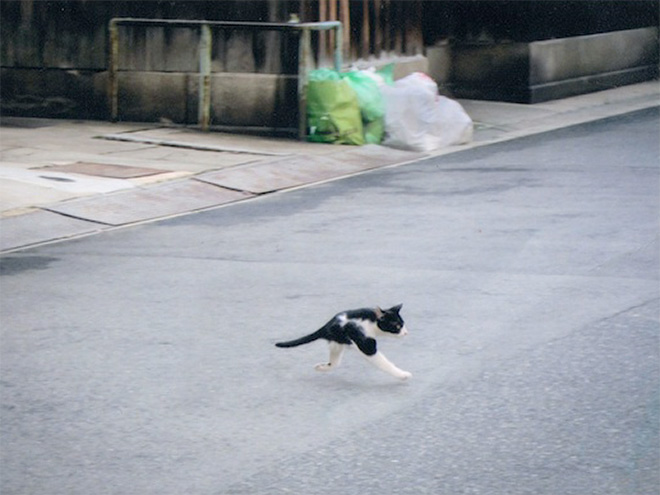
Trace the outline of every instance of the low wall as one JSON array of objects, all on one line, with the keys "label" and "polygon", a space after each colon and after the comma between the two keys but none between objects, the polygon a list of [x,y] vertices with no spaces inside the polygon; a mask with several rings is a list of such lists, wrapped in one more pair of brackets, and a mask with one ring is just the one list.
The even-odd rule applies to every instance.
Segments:
[{"label": "low wall", "polygon": [[[526,43],[466,44],[446,44],[429,48],[426,57],[418,56],[365,62],[361,65],[380,65],[394,60],[397,78],[417,70],[428,71],[438,82],[442,91],[456,97],[530,103],[540,102],[658,78],[658,27],[651,27],[592,35]],[[197,124],[198,80],[196,63],[197,37],[184,32],[160,33],[153,37],[123,37],[119,82],[119,119],[129,121],[164,121],[192,125]],[[241,43],[220,39],[213,52],[225,56],[214,59],[211,87],[211,124],[219,126],[272,129],[297,127],[297,76],[289,72],[286,62],[275,68],[285,73],[239,72],[255,69],[240,62],[254,58],[240,57]],[[109,119],[108,82],[105,67],[94,66],[86,69],[59,67],[3,67],[0,74],[1,110],[3,115],[97,119]],[[296,54],[295,49],[280,41],[275,44],[285,53]]]},{"label": "low wall", "polygon": [[658,74],[658,28],[644,28],[639,29],[556,40],[539,41],[530,44],[530,66],[529,81],[531,102],[542,101],[634,83],[655,78]]},{"label": "low wall", "polygon": [[456,97],[528,103],[535,103],[640,82],[658,77],[658,27],[651,27],[630,30],[525,43],[504,43],[471,45],[463,44],[439,46],[428,50],[431,74]]},{"label": "low wall", "polygon": [[[108,72],[103,70],[35,69],[3,68],[1,72],[3,97],[1,114],[38,117],[76,118],[106,120],[110,118],[108,94]],[[136,55],[136,51],[125,51],[131,54],[130,60],[123,61],[123,70],[119,72],[118,99],[119,120],[128,121],[157,122],[162,121],[196,126],[198,120],[198,100],[199,78],[194,62],[190,62],[190,57],[158,62],[152,57],[149,62],[149,70],[143,70],[147,59]],[[270,132],[276,128],[297,133],[298,118],[297,75],[229,72],[213,72],[211,79],[211,125],[218,127],[239,128],[250,131],[260,130]],[[395,65],[395,77],[402,77],[414,71],[426,71],[428,67],[425,57],[414,56],[366,62],[361,65],[383,65],[392,61]]]},{"label": "low wall", "polygon": [[[211,125],[220,126],[234,126],[250,128],[282,128],[297,129],[297,76],[286,75],[224,73],[214,73],[211,78]],[[154,121],[165,120],[184,124],[195,125],[198,120],[198,100],[199,78],[196,73],[158,72],[133,71],[120,73],[119,82],[119,120],[132,121]]]},{"label": "low wall", "polygon": [[[87,0],[56,0],[45,2],[30,0],[0,2],[0,115],[94,119],[109,119],[108,56],[110,49],[109,21],[113,18],[198,19],[225,21],[287,22],[292,14],[313,20],[315,7],[300,13],[301,3],[278,0],[259,2],[201,0],[197,2],[139,2],[124,0],[109,2],[91,2]],[[272,31],[254,32],[216,27],[212,28],[211,125],[297,128],[298,33]],[[118,104],[119,118],[124,120],[153,121],[165,120],[185,124],[196,124],[198,120],[198,100],[199,28],[124,26],[119,27]],[[389,51],[403,57],[420,52],[423,47],[419,26],[400,22],[390,30],[383,22],[408,12],[421,13],[421,3],[395,0],[374,29],[379,32],[384,29],[388,34],[373,44],[374,53]],[[352,40],[352,48],[345,46],[344,60],[347,64],[355,61],[363,30],[345,30],[345,40]],[[346,1],[347,13],[362,12],[362,6]],[[312,35],[313,51],[319,51],[320,36]],[[407,64],[397,64],[397,70]]]}]

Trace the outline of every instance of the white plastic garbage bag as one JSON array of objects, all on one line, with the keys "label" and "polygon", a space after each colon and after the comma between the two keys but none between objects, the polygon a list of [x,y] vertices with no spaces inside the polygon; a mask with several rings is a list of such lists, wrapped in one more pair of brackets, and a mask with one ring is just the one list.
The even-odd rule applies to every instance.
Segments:
[{"label": "white plastic garbage bag", "polygon": [[459,103],[443,96],[439,95],[437,84],[427,75],[417,72],[397,81],[391,86],[385,86],[381,88],[385,104],[385,137],[382,144],[396,148],[418,151],[429,151],[451,145],[467,143],[472,140],[473,122]]}]

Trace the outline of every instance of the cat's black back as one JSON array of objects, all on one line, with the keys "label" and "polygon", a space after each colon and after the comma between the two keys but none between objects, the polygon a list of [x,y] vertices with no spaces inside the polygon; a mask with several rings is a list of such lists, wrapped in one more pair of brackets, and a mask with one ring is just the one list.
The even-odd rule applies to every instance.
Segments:
[{"label": "cat's black back", "polygon": [[350,345],[355,341],[356,332],[362,333],[362,337],[366,337],[363,330],[364,323],[368,322],[378,327],[381,331],[397,335],[404,326],[404,322],[399,313],[401,304],[392,308],[385,310],[378,308],[364,308],[344,311],[336,315],[322,327],[312,334],[291,341],[275,343],[276,347],[293,347],[312,342],[319,339],[323,339],[341,344]]}]

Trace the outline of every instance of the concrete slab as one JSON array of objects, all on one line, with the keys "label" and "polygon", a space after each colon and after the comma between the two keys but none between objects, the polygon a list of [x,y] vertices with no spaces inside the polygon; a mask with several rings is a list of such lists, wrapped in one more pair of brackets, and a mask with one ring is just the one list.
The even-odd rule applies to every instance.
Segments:
[{"label": "concrete slab", "polygon": [[257,162],[244,166],[230,168],[197,176],[197,180],[235,189],[260,194],[326,180],[375,168],[422,158],[425,154],[391,149],[374,145],[347,148],[332,147],[338,151],[332,157],[325,155],[313,156],[301,155]]},{"label": "concrete slab", "polygon": [[68,217],[44,210],[36,210],[31,212],[16,216],[0,218],[0,251],[6,251],[44,242],[100,231],[104,226],[91,222]]},{"label": "concrete slab", "polygon": [[377,145],[366,145],[359,147],[349,147],[338,153],[333,153],[333,158],[342,162],[350,164],[355,168],[355,172],[371,169],[377,167],[381,167],[408,162],[409,161],[418,160],[428,155],[424,153],[400,150]]},{"label": "concrete slab", "polygon": [[66,165],[57,165],[43,168],[44,171],[53,171],[103,177],[125,179],[142,177],[164,173],[167,171],[153,168],[137,167],[111,164],[84,162],[75,162],[77,163]]},{"label": "concrete slab", "polygon": [[306,142],[288,138],[275,138],[242,134],[233,134],[221,132],[202,132],[191,129],[171,128],[155,128],[129,134],[130,135],[143,138],[182,142],[192,145],[212,146],[221,149],[233,149],[247,151],[255,154],[276,155],[307,154],[324,154],[333,153],[337,150],[332,146],[325,144]]},{"label": "concrete slab", "polygon": [[72,193],[56,189],[37,186],[36,185],[0,177],[0,212],[4,216],[6,212],[22,208],[40,206],[70,199],[78,196]]},{"label": "concrete slab", "polygon": [[354,172],[356,166],[325,156],[294,156],[272,160],[258,162],[243,166],[226,169],[197,176],[198,180],[238,190],[259,194],[290,188],[302,185],[326,180]]},{"label": "concrete slab", "polygon": [[102,139],[121,142],[138,143],[167,147],[176,148],[193,149],[199,151],[242,153],[272,156],[277,156],[286,155],[290,153],[281,153],[264,150],[257,151],[252,149],[224,145],[185,141],[172,139],[163,139],[137,134],[110,134],[102,136]]},{"label": "concrete slab", "polygon": [[49,206],[48,210],[69,216],[114,226],[122,225],[194,211],[236,201],[250,197],[247,193],[234,191],[192,180],[186,180],[177,182],[166,183],[150,187],[146,189],[138,188],[130,191],[69,201]]},{"label": "concrete slab", "polygon": [[113,162],[136,166],[152,166],[171,171],[186,171],[194,173],[246,163],[255,160],[255,155],[242,153],[222,152],[210,150],[203,150],[185,149],[161,146],[151,146],[128,153],[119,152],[114,153],[107,153],[106,157]]},{"label": "concrete slab", "polygon": [[[16,166],[24,168],[31,168],[55,165],[68,165],[78,162],[82,162],[117,165],[140,168],[154,168],[170,172],[182,172],[195,173],[249,162],[255,159],[253,155],[230,153],[211,153],[204,151],[169,148],[143,145],[140,149],[125,150],[120,146],[112,150],[107,150],[97,153],[91,152],[80,152],[75,150],[20,148],[8,149],[0,153],[0,162],[9,162]],[[73,143],[70,147],[78,147],[77,143]],[[114,143],[118,145],[127,143]]]},{"label": "concrete slab", "polygon": [[145,147],[144,143],[132,143],[126,142],[122,143],[106,141],[94,138],[99,135],[95,132],[98,127],[85,128],[84,122],[78,125],[67,125],[63,124],[40,128],[27,129],[23,128],[2,128],[2,143],[11,143],[12,148],[25,148],[42,151],[57,150],[59,155],[64,154],[76,155],[85,154],[100,154],[121,150],[127,152]]},{"label": "concrete slab", "polygon": [[42,188],[59,190],[74,195],[101,194],[134,187],[134,185],[127,181],[118,179],[94,177],[83,175],[65,173],[41,169],[26,169],[19,166],[3,165],[0,168],[0,179],[5,179],[28,184]]},{"label": "concrete slab", "polygon": [[505,129],[515,125],[520,122],[541,119],[552,116],[556,113],[549,107],[542,107],[534,105],[498,102],[490,102],[479,100],[460,100],[461,104],[467,113],[472,117],[474,121]]},{"label": "concrete slab", "polygon": [[608,111],[612,113],[624,113],[647,107],[654,104],[657,106],[660,102],[660,81],[655,80],[629,86],[601,91],[593,93],[546,102],[533,105],[536,109],[545,109],[555,113],[569,113],[577,111],[588,111],[597,112]]},{"label": "concrete slab", "polygon": [[[475,122],[475,132],[474,145],[480,145],[529,135],[609,117],[657,106],[660,101],[660,86],[657,80],[640,84],[531,105],[473,100],[458,100]],[[442,150],[439,154],[444,154],[446,150]]]}]

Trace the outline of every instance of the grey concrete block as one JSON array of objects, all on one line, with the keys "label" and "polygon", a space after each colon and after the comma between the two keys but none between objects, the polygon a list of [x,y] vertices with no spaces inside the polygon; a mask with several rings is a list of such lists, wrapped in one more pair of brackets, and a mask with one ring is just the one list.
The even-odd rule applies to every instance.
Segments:
[{"label": "grey concrete block", "polygon": [[2,97],[1,104],[3,114],[37,117],[92,118],[107,118],[107,78],[104,73],[84,70],[43,70],[28,68],[3,68],[0,72]]},{"label": "grey concrete block", "polygon": [[447,41],[434,46],[428,47],[426,51],[426,55],[428,62],[428,75],[434,79],[441,89],[444,87],[449,85],[450,81],[452,64],[451,63],[451,46]]},{"label": "grey concrete block", "polygon": [[296,127],[298,115],[297,77],[260,74],[225,73],[214,75],[212,79],[212,114],[213,124],[264,127]]},{"label": "grey concrete block", "polygon": [[658,28],[643,28],[640,29],[534,42],[529,44],[530,69],[529,78],[530,85],[541,84],[600,74],[616,72],[657,64],[658,60]]},{"label": "grey concrete block", "polygon": [[187,123],[187,99],[186,95],[189,75],[185,73],[145,72],[120,72],[119,77],[119,106],[119,119],[127,121],[157,121],[166,119],[176,123]]},{"label": "grey concrete block", "polygon": [[119,44],[119,66],[121,70],[157,72],[197,72],[199,65],[199,32],[195,29],[155,27],[148,28],[133,26],[127,27],[123,25],[120,29]]},{"label": "grey concrete block", "polygon": [[543,84],[532,85],[529,89],[529,103],[536,103],[604,90],[651,80],[658,77],[658,66],[646,66],[605,73],[601,73],[588,76],[577,77],[571,79],[551,82]]},{"label": "grey concrete block", "polygon": [[645,28],[527,43],[507,43],[452,46],[450,86],[456,96],[465,98],[534,103],[635,83],[655,78],[658,74],[658,27]]}]

